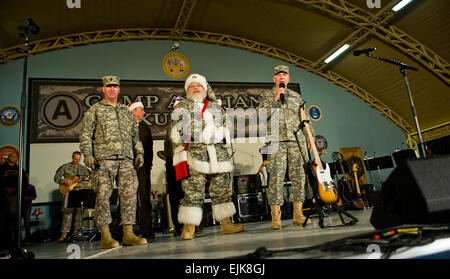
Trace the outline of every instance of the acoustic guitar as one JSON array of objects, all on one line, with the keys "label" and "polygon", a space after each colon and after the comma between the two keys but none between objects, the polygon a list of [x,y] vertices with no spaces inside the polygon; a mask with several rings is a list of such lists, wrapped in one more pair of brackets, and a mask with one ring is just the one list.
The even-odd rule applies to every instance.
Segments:
[{"label": "acoustic guitar", "polygon": [[[315,143],[308,121],[304,121],[305,126],[309,140],[311,144],[312,149],[314,156],[314,163],[316,163],[312,165],[312,171],[314,175],[315,179],[315,183],[317,184],[318,195],[321,201],[326,204],[333,204],[339,201],[339,197],[336,185],[331,177],[330,169],[327,163],[324,169],[318,152]],[[301,108],[302,119],[307,120],[303,105]]]},{"label": "acoustic guitar", "polygon": [[[78,176],[76,176],[72,178],[64,178],[64,183],[60,184],[59,185],[59,189],[61,193],[65,195],[67,194],[75,188],[81,186],[79,185],[80,179],[80,177]],[[72,185],[68,186],[67,187],[66,183],[68,180],[72,180]]]},{"label": "acoustic guitar", "polygon": [[354,202],[354,206],[359,209],[364,209],[365,207],[361,192],[360,190],[358,178],[357,174],[358,170],[358,166],[355,162],[352,167],[353,172],[354,174],[354,178],[357,191],[357,197],[355,201]]}]

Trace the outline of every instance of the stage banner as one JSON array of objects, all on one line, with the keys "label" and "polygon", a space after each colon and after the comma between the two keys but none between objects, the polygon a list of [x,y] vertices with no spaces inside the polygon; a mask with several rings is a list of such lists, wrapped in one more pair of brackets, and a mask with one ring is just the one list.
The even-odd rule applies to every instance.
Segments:
[{"label": "stage banner", "polygon": [[[51,79],[30,79],[29,93],[30,112],[29,116],[30,138],[30,143],[69,142],[79,142],[78,136],[84,112],[88,110],[91,106],[103,98],[102,85],[101,80]],[[132,102],[139,101],[144,104],[146,115],[145,120],[149,122],[152,128],[153,139],[164,139],[166,131],[176,98],[180,96],[185,97],[184,81],[142,81],[120,80],[121,85],[119,97],[119,102],[126,105]],[[265,129],[258,130],[259,120],[255,120],[259,95],[265,90],[272,88],[273,83],[229,82],[209,82],[217,98],[222,100],[222,107],[234,121],[234,137],[265,136]],[[289,84],[289,88],[300,93],[299,84]],[[245,123],[244,128],[238,123]]]}]

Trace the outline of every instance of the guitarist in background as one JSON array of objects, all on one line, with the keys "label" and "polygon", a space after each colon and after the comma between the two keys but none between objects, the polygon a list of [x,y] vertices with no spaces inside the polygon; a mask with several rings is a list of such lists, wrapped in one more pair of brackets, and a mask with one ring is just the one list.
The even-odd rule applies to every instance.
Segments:
[{"label": "guitarist in background", "polygon": [[61,243],[68,239],[68,234],[71,230],[73,213],[75,211],[73,235],[76,235],[81,227],[82,217],[81,207],[73,208],[68,208],[67,205],[68,196],[70,191],[76,191],[80,189],[78,183],[82,178],[89,177],[91,171],[86,167],[80,164],[82,154],[78,151],[72,152],[72,161],[64,164],[58,168],[54,177],[54,181],[60,185],[60,190],[64,196],[64,200],[62,208],[62,214],[61,237],[56,241]]},{"label": "guitarist in background", "polygon": [[[306,176],[302,157],[307,159],[311,145],[306,139],[305,134],[298,132],[299,140],[299,146],[294,133],[299,130],[301,121],[306,119],[301,119],[301,107],[303,104],[303,100],[299,93],[288,89],[287,86],[290,80],[289,67],[285,65],[275,66],[273,73],[273,80],[274,84],[273,88],[262,92],[259,101],[258,111],[265,109],[267,114],[267,131],[266,144],[269,145],[267,169],[268,175],[268,200],[271,210],[272,220],[270,226],[271,229],[279,229],[282,227],[281,220],[281,207],[284,203],[283,196],[283,189],[285,176],[287,171],[291,182],[292,191],[288,200],[293,203],[293,222],[294,226],[300,226],[307,219],[303,214],[302,208],[305,198],[305,192]],[[276,112],[278,115],[278,122],[272,125],[278,124],[278,134],[276,127],[271,127],[273,116],[276,120]],[[300,144],[301,152],[299,149]]]}]

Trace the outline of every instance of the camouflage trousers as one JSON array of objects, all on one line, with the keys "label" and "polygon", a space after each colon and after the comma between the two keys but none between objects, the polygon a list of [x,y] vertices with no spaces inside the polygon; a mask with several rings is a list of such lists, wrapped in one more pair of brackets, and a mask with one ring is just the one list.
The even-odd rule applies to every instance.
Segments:
[{"label": "camouflage trousers", "polygon": [[203,174],[189,167],[189,172],[190,176],[181,181],[182,188],[184,192],[184,198],[180,202],[181,205],[189,207],[202,207],[205,197],[205,192],[208,179],[210,182],[208,191],[213,205],[232,201],[232,188],[230,184],[230,173],[208,174]]},{"label": "camouflage trousers", "polygon": [[306,176],[300,151],[296,142],[280,142],[276,152],[272,154],[268,154],[267,172],[269,173],[268,191],[267,194],[269,205],[283,205],[284,201],[283,197],[284,189],[284,182],[286,175],[286,171],[288,171],[290,182],[291,180],[291,192],[289,198],[289,202],[304,202],[305,198],[305,188]]},{"label": "camouflage trousers", "polygon": [[110,197],[113,191],[114,182],[116,183],[120,202],[120,211],[121,221],[120,225],[125,224],[135,224],[136,216],[137,191],[138,183],[136,172],[131,159],[117,160],[112,160],[106,159],[104,160],[99,160],[99,166],[94,177],[93,189],[96,193],[96,202],[94,210],[94,219],[97,227],[103,227],[108,225],[112,222],[110,204]]},{"label": "camouflage trousers", "polygon": [[[63,213],[62,219],[61,232],[64,233],[69,233],[71,229],[72,225],[72,219],[73,223],[74,231],[78,231],[81,227],[82,223],[82,215],[81,208],[62,208],[62,215]],[[74,221],[73,218],[73,214],[75,210],[75,216]]]}]

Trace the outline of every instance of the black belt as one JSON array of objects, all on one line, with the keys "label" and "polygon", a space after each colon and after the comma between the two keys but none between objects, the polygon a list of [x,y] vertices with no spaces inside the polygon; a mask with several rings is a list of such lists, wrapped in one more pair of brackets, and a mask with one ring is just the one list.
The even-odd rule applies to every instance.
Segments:
[{"label": "black belt", "polygon": [[123,155],[112,155],[114,156],[110,156],[100,159],[103,160],[111,160],[116,161],[128,159],[128,157]]}]

